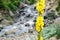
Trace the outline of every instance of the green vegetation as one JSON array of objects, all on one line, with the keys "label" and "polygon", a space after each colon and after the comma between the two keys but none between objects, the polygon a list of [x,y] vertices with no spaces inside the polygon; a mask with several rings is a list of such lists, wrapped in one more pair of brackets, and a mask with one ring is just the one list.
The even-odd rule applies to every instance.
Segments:
[{"label": "green vegetation", "polygon": [[59,17],[60,15],[60,0],[58,0],[58,5],[56,9],[56,12],[57,10]]},{"label": "green vegetation", "polygon": [[[18,9],[18,8],[20,4],[20,2],[23,2],[25,0],[0,0],[0,8],[9,10],[14,11],[17,9]],[[30,3],[31,4],[35,3],[37,1],[35,0],[28,0]]]},{"label": "green vegetation", "polygon": [[54,20],[56,17],[55,12],[50,12],[49,14],[48,12],[47,19],[52,20]]},{"label": "green vegetation", "polygon": [[56,38],[59,39],[60,39],[60,23],[56,24],[51,24],[47,26],[49,27],[45,27],[42,31],[41,34],[43,31],[43,36],[45,40],[52,37],[56,35]]},{"label": "green vegetation", "polygon": [[18,5],[20,4],[20,0],[0,0],[0,8],[9,10],[16,11],[14,10],[18,9],[19,6]]},{"label": "green vegetation", "polygon": [[57,39],[60,39],[60,24],[58,24],[57,31]]},{"label": "green vegetation", "polygon": [[59,13],[60,10],[60,0],[58,0],[58,5],[56,9]]}]

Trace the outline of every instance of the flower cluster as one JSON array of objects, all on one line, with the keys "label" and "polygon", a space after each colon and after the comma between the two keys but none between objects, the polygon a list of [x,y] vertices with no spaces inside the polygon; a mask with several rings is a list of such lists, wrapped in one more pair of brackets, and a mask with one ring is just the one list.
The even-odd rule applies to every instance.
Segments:
[{"label": "flower cluster", "polygon": [[44,12],[45,4],[45,0],[38,0],[40,1],[36,4],[36,8],[39,13],[43,14]]},{"label": "flower cluster", "polygon": [[39,0],[39,1],[36,6],[36,8],[39,13],[38,17],[36,21],[36,29],[39,33],[41,30],[42,28],[43,30],[44,22],[44,17],[43,17],[45,5],[45,0]]},{"label": "flower cluster", "polygon": [[39,33],[43,28],[44,24],[43,20],[44,22],[44,17],[40,15],[40,17],[39,15],[36,21],[36,29]]},{"label": "flower cluster", "polygon": [[36,29],[38,33],[39,37],[38,35],[38,40],[43,40],[43,37],[39,35],[39,34],[43,28],[44,26],[44,17],[43,17],[45,5],[45,0],[39,0],[39,1],[36,6],[36,8],[39,14],[38,13],[38,17],[36,21]]}]

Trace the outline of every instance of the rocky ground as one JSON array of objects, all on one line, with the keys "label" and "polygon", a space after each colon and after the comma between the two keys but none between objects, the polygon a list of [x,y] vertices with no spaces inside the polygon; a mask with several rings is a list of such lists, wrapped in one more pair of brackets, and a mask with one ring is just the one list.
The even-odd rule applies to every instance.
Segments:
[{"label": "rocky ground", "polygon": [[[21,6],[24,5],[22,9],[19,9],[15,12],[15,14],[14,14],[14,20],[11,20],[9,19],[9,20],[6,20],[4,17],[2,17],[2,14],[1,14],[3,11],[0,12],[0,14],[1,16],[0,16],[0,19],[2,19],[0,20],[1,21],[0,23],[0,40],[37,40],[37,32],[35,31],[35,22],[36,22],[36,18],[37,18],[38,14],[37,10],[36,11],[35,4],[34,5],[27,5],[27,4],[24,4],[22,3],[22,5],[19,6]],[[60,17],[57,14],[56,10],[55,9],[56,8],[56,4],[57,4],[56,0],[53,1],[52,0],[49,1],[48,0],[46,0],[46,2],[47,4],[46,4],[46,10],[44,16],[45,17],[45,27],[48,26],[50,24],[54,23],[54,24],[57,24],[59,21],[58,20],[60,20]],[[56,38],[55,37],[50,38],[50,40],[56,40]],[[11,15],[13,15],[12,13]],[[1,20],[3,20],[2,22]],[[58,17],[59,17],[59,18]],[[57,18],[57,19],[56,19]],[[56,20],[55,19],[56,19]],[[10,20],[10,21],[9,20]],[[49,39],[48,40],[49,40]]]}]

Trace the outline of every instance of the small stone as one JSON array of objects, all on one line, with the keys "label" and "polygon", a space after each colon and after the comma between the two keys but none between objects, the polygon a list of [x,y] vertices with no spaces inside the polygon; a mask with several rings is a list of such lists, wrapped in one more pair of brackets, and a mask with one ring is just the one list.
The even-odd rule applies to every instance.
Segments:
[{"label": "small stone", "polygon": [[30,16],[30,14],[25,17],[28,17],[29,19]]},{"label": "small stone", "polygon": [[28,23],[26,23],[25,26],[28,27],[31,25]]},{"label": "small stone", "polygon": [[26,15],[24,14],[26,13],[22,13],[22,16]]},{"label": "small stone", "polygon": [[35,20],[32,21],[35,22],[36,22],[36,18]]}]

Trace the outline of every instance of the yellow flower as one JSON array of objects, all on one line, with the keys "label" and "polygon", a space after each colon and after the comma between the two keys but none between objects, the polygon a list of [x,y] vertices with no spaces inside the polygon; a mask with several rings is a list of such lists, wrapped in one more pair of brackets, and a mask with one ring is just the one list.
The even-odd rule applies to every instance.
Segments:
[{"label": "yellow flower", "polygon": [[38,0],[40,1],[36,4],[36,8],[39,13],[43,14],[45,12],[43,11],[45,7],[44,3],[45,5],[45,0]]},{"label": "yellow flower", "polygon": [[36,21],[36,29],[39,33],[41,30],[42,28],[43,30],[44,22],[44,17],[42,16],[38,16],[37,20]]},{"label": "yellow flower", "polygon": [[38,2],[45,3],[45,0],[38,0],[40,1]]},{"label": "yellow flower", "polygon": [[36,8],[39,14],[37,19],[36,22],[36,29],[38,33],[38,40],[43,40],[43,37],[39,35],[44,26],[44,17],[43,17],[45,5],[45,0],[39,0],[39,1],[36,6]]},{"label": "yellow flower", "polygon": [[41,36],[39,40],[43,40],[43,36],[42,38]]}]

